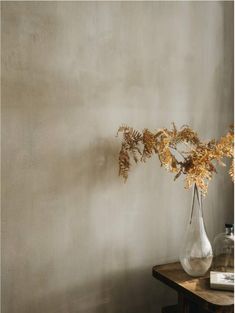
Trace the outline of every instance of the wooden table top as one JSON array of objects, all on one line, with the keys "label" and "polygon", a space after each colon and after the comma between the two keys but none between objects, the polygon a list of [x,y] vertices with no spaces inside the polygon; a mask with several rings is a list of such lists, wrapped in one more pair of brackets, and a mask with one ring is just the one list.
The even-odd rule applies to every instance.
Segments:
[{"label": "wooden table top", "polygon": [[233,306],[234,302],[234,291],[222,291],[210,289],[209,274],[205,276],[197,278],[191,277],[186,273],[183,270],[179,262],[154,266],[152,272],[153,276],[179,292],[181,292],[186,295],[192,300],[202,304],[206,303],[215,306]]}]

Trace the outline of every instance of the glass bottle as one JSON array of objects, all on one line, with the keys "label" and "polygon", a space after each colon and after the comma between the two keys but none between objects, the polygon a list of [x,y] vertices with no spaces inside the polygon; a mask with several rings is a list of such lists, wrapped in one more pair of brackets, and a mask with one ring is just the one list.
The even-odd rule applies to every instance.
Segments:
[{"label": "glass bottle", "polygon": [[213,251],[214,255],[212,268],[214,271],[227,272],[234,272],[234,239],[233,224],[225,224],[225,232],[220,234],[216,235],[214,240],[213,243]]},{"label": "glass bottle", "polygon": [[180,254],[180,261],[182,266],[186,273],[193,277],[197,277],[205,275],[211,265],[213,256],[212,248],[206,232],[203,219],[202,208],[202,195],[195,183],[193,190],[193,196],[191,212],[190,221],[188,225],[183,243]]}]

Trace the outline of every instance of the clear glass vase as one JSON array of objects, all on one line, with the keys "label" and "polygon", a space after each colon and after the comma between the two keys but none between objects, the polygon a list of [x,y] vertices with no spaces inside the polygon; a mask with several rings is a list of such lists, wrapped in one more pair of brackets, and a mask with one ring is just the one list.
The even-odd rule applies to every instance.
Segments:
[{"label": "clear glass vase", "polygon": [[233,224],[225,224],[225,230],[224,232],[217,235],[215,237],[213,244],[213,254],[214,254],[212,267],[213,271],[228,272],[234,272],[234,237]]},{"label": "clear glass vase", "polygon": [[186,273],[193,277],[197,277],[205,275],[212,263],[213,255],[212,248],[209,240],[207,236],[205,228],[203,219],[202,206],[202,195],[195,183],[193,190],[193,196],[191,212],[190,221],[188,225],[183,243],[180,254],[180,261],[182,266]]}]

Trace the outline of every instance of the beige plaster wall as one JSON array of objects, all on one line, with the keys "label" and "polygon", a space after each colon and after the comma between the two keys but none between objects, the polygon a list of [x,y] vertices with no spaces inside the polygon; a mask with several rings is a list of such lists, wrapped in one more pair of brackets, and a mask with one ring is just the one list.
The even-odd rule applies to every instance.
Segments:
[{"label": "beige plaster wall", "polygon": [[[154,264],[176,260],[189,214],[191,193],[184,190],[182,181],[173,182],[173,177],[160,168],[157,160],[151,160],[145,165],[134,168],[125,186],[118,176],[117,160],[120,142],[115,136],[118,126],[124,122],[140,129],[147,127],[151,129],[170,126],[172,120],[178,125],[189,124],[206,139],[221,136],[233,119],[233,2],[2,2],[2,272],[2,313],[141,313],[160,312],[161,305],[177,301],[175,293],[152,278],[151,269]],[[208,197],[205,202],[205,221],[210,239],[223,228],[223,223],[233,219],[233,186],[225,172],[221,171],[210,185]]]}]

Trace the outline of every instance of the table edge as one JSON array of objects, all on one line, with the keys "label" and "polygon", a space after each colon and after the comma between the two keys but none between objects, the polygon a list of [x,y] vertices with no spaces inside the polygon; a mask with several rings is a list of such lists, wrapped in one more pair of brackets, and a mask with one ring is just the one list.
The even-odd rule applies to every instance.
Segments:
[{"label": "table edge", "polygon": [[[163,265],[174,264],[172,263],[167,263],[169,264],[156,265],[152,267],[152,276],[172,288],[176,291],[183,291],[181,292],[188,296],[187,297],[195,300],[198,301],[203,304],[209,304],[209,305],[214,307],[215,308],[228,307],[226,308],[232,307],[235,305],[233,304],[226,304],[222,305],[217,303],[212,302],[208,302],[208,301],[202,298],[198,295],[181,286],[180,284],[175,283],[175,282],[170,280],[166,277],[160,273],[155,270],[159,265],[159,267]],[[175,262],[173,263],[177,263],[179,262]]]}]

